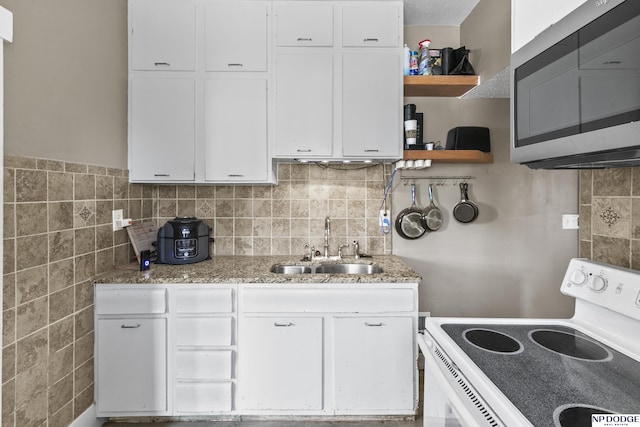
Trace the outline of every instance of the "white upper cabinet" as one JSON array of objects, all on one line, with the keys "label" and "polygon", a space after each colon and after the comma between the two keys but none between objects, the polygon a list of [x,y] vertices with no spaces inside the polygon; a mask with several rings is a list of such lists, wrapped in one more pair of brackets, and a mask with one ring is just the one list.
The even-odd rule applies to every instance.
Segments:
[{"label": "white upper cabinet", "polygon": [[134,182],[160,181],[189,182],[194,180],[195,168],[194,162],[195,146],[195,83],[193,79],[133,78],[130,83],[129,126],[129,161],[130,179]]},{"label": "white upper cabinet", "polygon": [[[361,157],[370,158],[402,156],[401,145],[397,142],[402,139],[401,131],[402,125],[401,110],[398,105],[402,96],[402,86],[398,79],[402,72],[400,58],[394,53],[379,52],[375,54],[347,53],[343,57],[342,129],[342,154],[346,157]],[[373,72],[363,72],[363,70],[376,70]]]},{"label": "white upper cabinet", "polygon": [[267,128],[267,83],[265,79],[228,79],[207,80],[205,86],[205,158],[206,168],[205,177],[206,181],[223,181],[248,182],[263,181],[267,179],[268,165]]},{"label": "white upper cabinet", "polygon": [[403,96],[402,53],[402,3],[398,1],[349,1],[341,2],[305,1],[275,2],[276,39],[273,43],[275,59],[275,157],[311,160],[372,160],[395,159],[402,157],[402,110]]},{"label": "white upper cabinet", "polygon": [[274,5],[276,22],[275,26],[276,30],[275,36],[276,40],[276,45],[280,47],[291,46],[299,47],[312,46],[333,46],[333,4],[329,2],[276,2]]},{"label": "white upper cabinet", "polygon": [[333,55],[329,52],[318,52],[311,49],[301,53],[281,53],[276,56],[276,156],[331,156],[333,139]]},{"label": "white upper cabinet", "polygon": [[205,71],[267,71],[268,21],[268,3],[261,1],[234,1],[219,1],[207,3],[205,7]]},{"label": "white upper cabinet", "polygon": [[512,26],[512,46],[511,51],[514,52],[526,44],[548,27],[554,24],[586,1],[584,0],[565,0],[561,1],[553,0],[538,0],[534,1],[526,0],[511,0]]},{"label": "white upper cabinet", "polygon": [[130,15],[130,58],[132,70],[189,71],[195,70],[196,62],[196,9],[194,4],[187,3],[181,4],[153,4],[140,2],[131,4]]},{"label": "white upper cabinet", "polygon": [[377,3],[367,2],[365,7],[356,2],[352,2],[342,6],[342,32],[343,34],[342,45],[346,47],[397,47],[401,45],[402,35],[402,26],[400,25],[402,13],[402,8],[396,3],[387,3],[383,2]]}]

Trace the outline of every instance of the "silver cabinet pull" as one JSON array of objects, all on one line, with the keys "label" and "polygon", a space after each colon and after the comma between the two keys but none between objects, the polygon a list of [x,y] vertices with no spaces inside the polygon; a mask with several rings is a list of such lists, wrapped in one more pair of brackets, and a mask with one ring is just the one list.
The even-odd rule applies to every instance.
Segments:
[{"label": "silver cabinet pull", "polygon": [[141,327],[141,324],[131,325],[122,324],[121,327],[123,329],[136,329]]},{"label": "silver cabinet pull", "polygon": [[231,177],[244,177],[244,175],[242,174],[229,174],[226,176]]},{"label": "silver cabinet pull", "polygon": [[312,41],[312,38],[305,38],[299,37],[298,36],[297,41]]},{"label": "silver cabinet pull", "polygon": [[154,65],[157,66],[170,66],[170,63],[166,62],[155,62]]},{"label": "silver cabinet pull", "polygon": [[243,67],[243,64],[241,63],[229,63],[228,66],[231,67]]},{"label": "silver cabinet pull", "polygon": [[363,42],[377,42],[379,41],[378,38],[364,38]]},{"label": "silver cabinet pull", "polygon": [[291,322],[285,323],[274,322],[274,326],[277,327],[290,327],[295,326],[294,323]]},{"label": "silver cabinet pull", "polygon": [[154,174],[155,177],[168,177],[171,175],[169,174]]},{"label": "silver cabinet pull", "polygon": [[370,327],[382,327],[383,325],[383,323],[381,322],[375,323],[365,322],[365,326]]},{"label": "silver cabinet pull", "polygon": [[364,152],[368,153],[370,152],[372,152],[376,153],[380,151],[377,149],[365,149]]},{"label": "silver cabinet pull", "polygon": [[296,149],[297,152],[310,152],[313,150],[309,149]]}]

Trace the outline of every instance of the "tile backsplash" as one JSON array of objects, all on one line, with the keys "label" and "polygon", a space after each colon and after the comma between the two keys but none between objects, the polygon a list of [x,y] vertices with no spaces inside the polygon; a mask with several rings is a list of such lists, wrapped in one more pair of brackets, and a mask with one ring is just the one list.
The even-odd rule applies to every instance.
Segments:
[{"label": "tile backsplash", "polygon": [[132,256],[126,231],[112,232],[111,210],[123,208],[135,220],[152,219],[153,210],[152,187],[128,183],[127,171],[86,165],[30,158],[6,156],[4,160],[4,243],[2,374],[2,426],[67,426],[93,403],[93,277],[117,265],[127,264]]},{"label": "tile backsplash", "polygon": [[[305,164],[280,164],[278,168],[278,186],[156,186],[157,220],[160,225],[176,216],[195,216],[206,221],[210,225],[215,242],[213,246],[213,255],[296,255],[305,253],[304,245],[310,243],[321,252],[324,242],[325,217],[330,216],[331,232],[329,238],[331,253],[335,255],[339,245],[359,240],[361,252],[380,255],[391,253],[391,236],[380,232],[378,213],[391,166],[344,166]],[[345,254],[352,254],[352,245],[345,250]]]},{"label": "tile backsplash", "polygon": [[580,256],[623,267],[640,270],[640,168],[614,168],[616,169],[584,170],[580,172]]},{"label": "tile backsplash", "polygon": [[[331,217],[330,249],[335,255],[339,245],[358,240],[362,252],[378,255],[391,253],[391,235],[381,234],[377,213],[392,168],[383,165],[353,166],[302,164],[280,164],[278,171],[279,185],[273,186],[142,185],[128,183],[128,171],[88,165],[24,157],[4,156],[4,248],[2,370],[2,426],[67,426],[93,403],[93,277],[112,268],[130,263],[133,253],[125,230],[112,232],[112,209],[123,209],[126,218],[155,221],[159,225],[176,216],[196,216],[208,222],[212,229],[214,255],[302,255],[308,242],[323,251],[325,216]],[[352,254],[352,246],[343,253]]]}]

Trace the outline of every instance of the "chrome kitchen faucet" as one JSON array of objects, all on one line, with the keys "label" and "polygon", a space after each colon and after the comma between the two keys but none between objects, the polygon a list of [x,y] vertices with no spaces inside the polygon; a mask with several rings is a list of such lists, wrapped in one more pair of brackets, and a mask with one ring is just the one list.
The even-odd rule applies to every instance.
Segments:
[{"label": "chrome kitchen faucet", "polygon": [[325,221],[325,234],[324,253],[324,257],[327,258],[329,257],[329,243],[330,227],[330,223],[331,221],[329,216],[326,216]]}]

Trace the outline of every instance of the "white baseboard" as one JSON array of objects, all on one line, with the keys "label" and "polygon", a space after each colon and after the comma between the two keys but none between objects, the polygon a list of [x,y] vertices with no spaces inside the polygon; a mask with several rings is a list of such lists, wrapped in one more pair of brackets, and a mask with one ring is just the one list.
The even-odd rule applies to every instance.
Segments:
[{"label": "white baseboard", "polygon": [[96,409],[95,404],[93,404],[88,408],[76,419],[71,423],[69,427],[101,427],[106,420],[96,417]]}]

